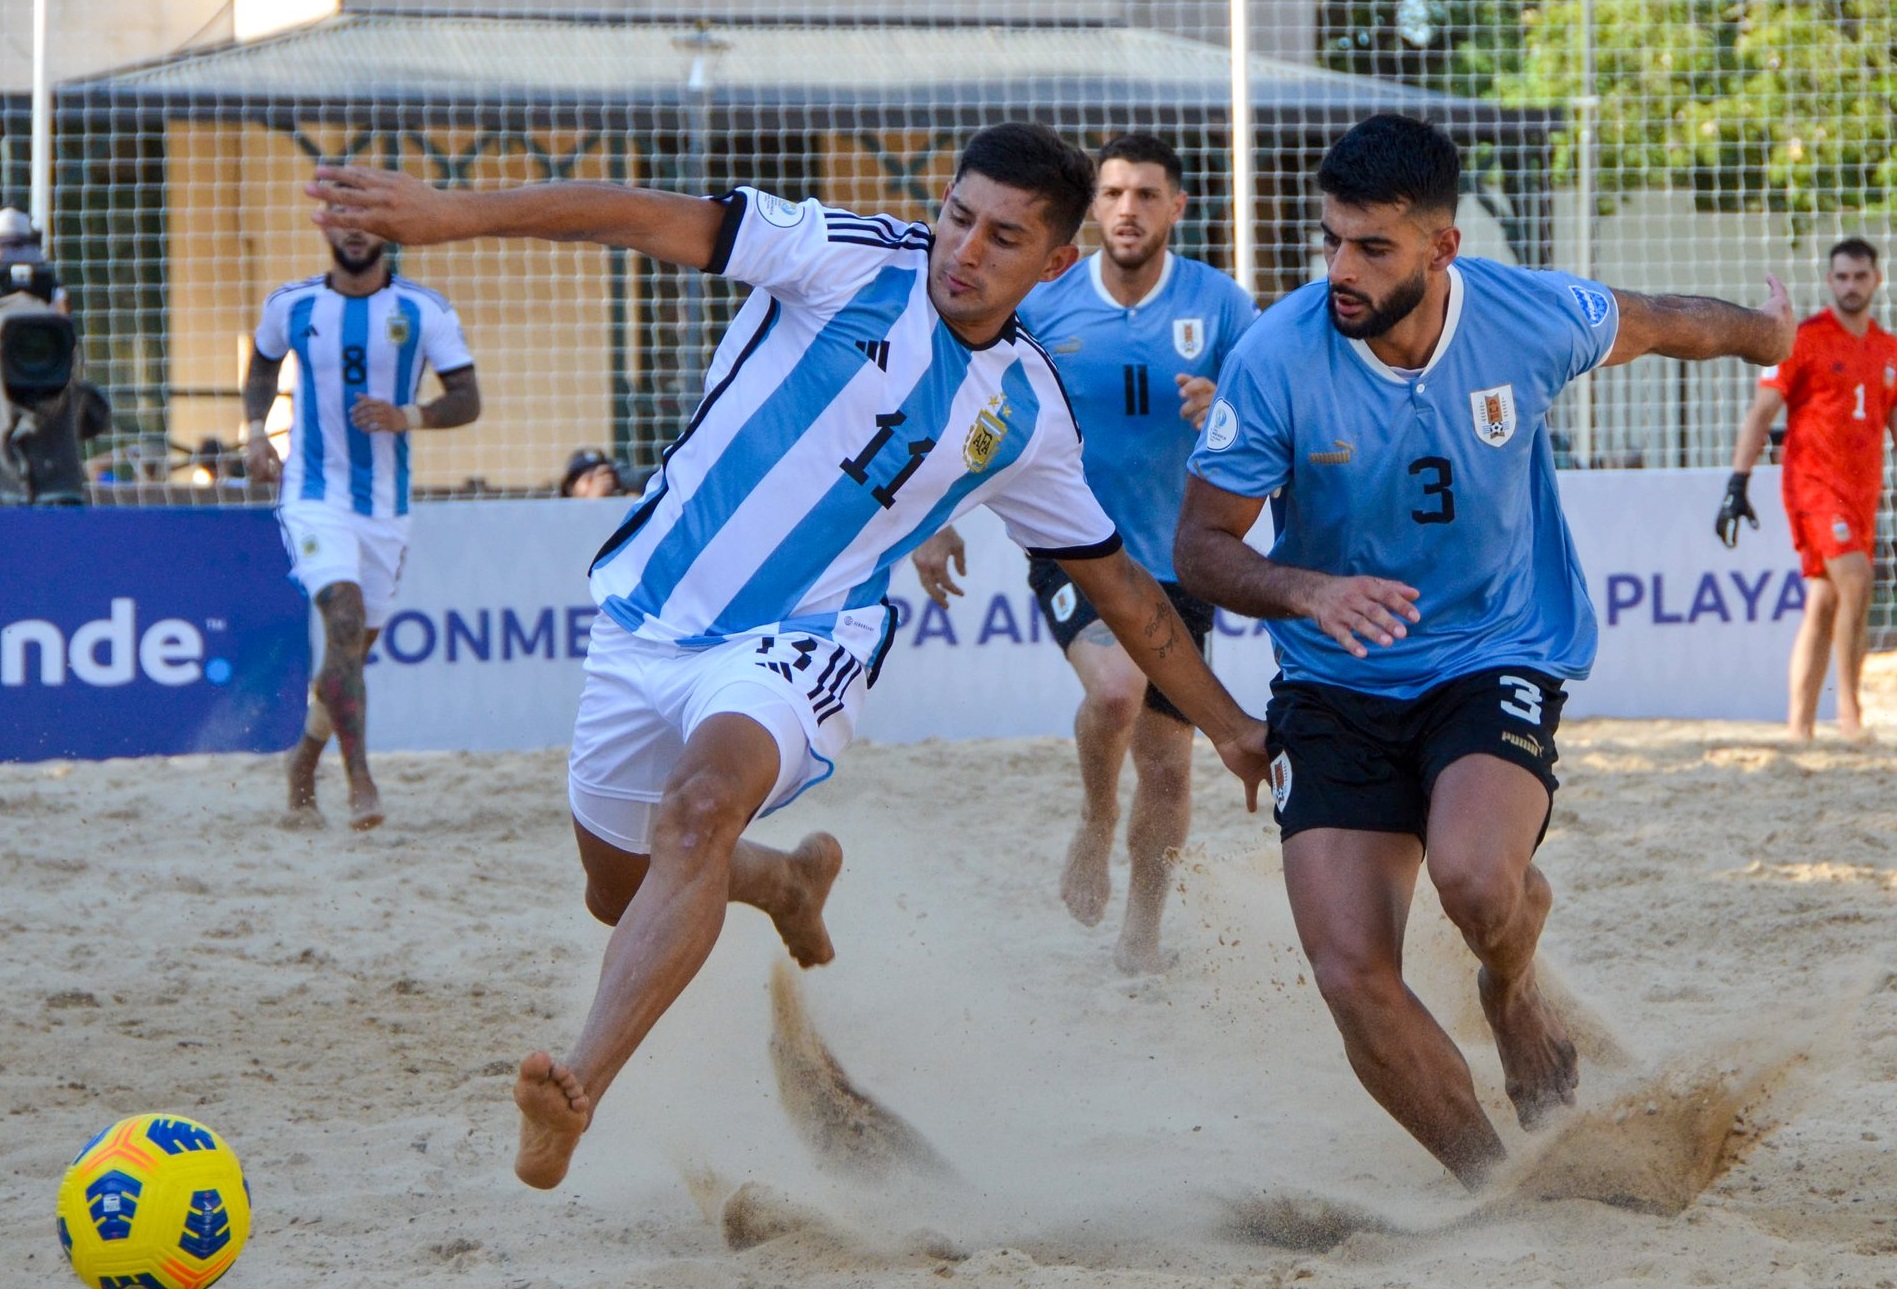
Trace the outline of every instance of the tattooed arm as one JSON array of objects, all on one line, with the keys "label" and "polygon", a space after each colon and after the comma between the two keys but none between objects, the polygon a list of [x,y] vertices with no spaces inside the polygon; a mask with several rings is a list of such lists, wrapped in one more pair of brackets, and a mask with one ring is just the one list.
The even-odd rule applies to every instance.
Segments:
[{"label": "tattooed arm", "polygon": [[1245,782],[1248,808],[1256,809],[1256,786],[1267,770],[1263,724],[1246,715],[1208,668],[1166,594],[1151,576],[1121,549],[1106,557],[1063,561],[1060,566],[1091,603],[1136,664],[1194,724],[1209,736],[1227,766]]}]

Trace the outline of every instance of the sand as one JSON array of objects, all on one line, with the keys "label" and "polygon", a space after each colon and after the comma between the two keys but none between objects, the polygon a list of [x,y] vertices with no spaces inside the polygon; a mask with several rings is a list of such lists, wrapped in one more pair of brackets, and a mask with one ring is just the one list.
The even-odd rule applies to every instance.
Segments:
[{"label": "sand", "polygon": [[1365,1097],[1350,1074],[1291,932],[1274,833],[1200,747],[1197,819],[1166,920],[1167,969],[1127,979],[1111,965],[1126,868],[1105,924],[1082,929],[1060,905],[1057,877],[1078,784],[1070,744],[1055,739],[852,748],[834,781],[756,830],[780,843],[821,825],[841,837],[848,857],[830,908],[837,962],[771,983],[783,955],[762,915],[735,909],[708,967],[614,1088],[562,1189],[532,1193],[512,1180],[511,1070],[528,1049],[570,1041],[589,996],[606,932],[585,916],[564,806],[562,754],[408,754],[378,758],[390,824],[360,837],[340,827],[338,768],[323,770],[332,827],[316,833],[278,828],[279,767],[261,756],[0,767],[0,1108],[0,1285],[66,1283],[51,1219],[55,1185],[77,1145],[118,1115],[164,1109],[202,1117],[236,1144],[255,1190],[256,1234],[226,1285],[598,1287],[1090,1286],[1897,1285],[1897,740],[1897,664],[1875,660],[1884,744],[1788,746],[1774,726],[1684,722],[1577,722],[1562,732],[1564,786],[1541,860],[1558,894],[1543,959],[1583,1039],[1581,1105],[1532,1139],[1514,1126],[1473,997],[1470,961],[1426,895],[1411,923],[1410,976],[1462,1045],[1516,1161],[1492,1193],[1471,1199]]}]

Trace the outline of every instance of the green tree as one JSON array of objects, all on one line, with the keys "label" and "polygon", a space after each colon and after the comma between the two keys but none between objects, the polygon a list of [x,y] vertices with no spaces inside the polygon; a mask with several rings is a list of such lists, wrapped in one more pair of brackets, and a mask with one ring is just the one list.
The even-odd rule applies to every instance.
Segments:
[{"label": "green tree", "polygon": [[[1897,31],[1890,0],[1594,0],[1597,188],[1608,202],[1615,193],[1662,185],[1690,190],[1705,210],[1772,210],[1804,215],[1827,211],[1888,209],[1897,204]],[[1583,93],[1583,0],[1333,0],[1320,11],[1319,36],[1322,61],[1336,69],[1400,79],[1421,87],[1519,104],[1572,106]],[[1573,129],[1558,140],[1555,176],[1573,178]]]}]

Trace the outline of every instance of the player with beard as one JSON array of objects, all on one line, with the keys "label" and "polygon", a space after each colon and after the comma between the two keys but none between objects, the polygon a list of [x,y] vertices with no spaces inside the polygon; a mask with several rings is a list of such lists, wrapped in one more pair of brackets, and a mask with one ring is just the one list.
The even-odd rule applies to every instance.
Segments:
[{"label": "player with beard", "polygon": [[[1479,961],[1478,988],[1519,1121],[1531,1129],[1574,1096],[1578,1070],[1573,1046],[1537,987],[1533,959],[1553,893],[1532,859],[1550,816],[1563,682],[1586,676],[1597,644],[1595,618],[1560,506],[1545,414],[1566,385],[1586,371],[1652,354],[1695,360],[1730,354],[1765,365],[1785,358],[1795,333],[1790,301],[1776,279],[1758,311],[1707,298],[1639,295],[1562,274],[1458,257],[1458,154],[1449,137],[1423,122],[1382,114],[1355,126],[1332,147],[1318,170],[1327,279],[1296,291],[1265,313],[1229,359],[1197,450],[1174,552],[1182,583],[1218,605],[1269,620],[1282,665],[1267,714],[1285,879],[1300,939],[1355,1071],[1371,1095],[1468,1187],[1478,1187],[1505,1155],[1459,1050],[1402,980],[1402,946],[1412,892],[1425,859],[1445,911]],[[1268,558],[1243,543],[1266,498],[1272,498],[1277,537]]]},{"label": "player with beard", "polygon": [[1808,587],[1805,609],[1790,661],[1788,726],[1793,739],[1811,741],[1830,654],[1836,649],[1839,729],[1849,739],[1865,737],[1860,692],[1872,592],[1876,510],[1883,486],[1885,433],[1897,436],[1897,340],[1870,316],[1881,280],[1875,248],[1860,238],[1848,238],[1831,248],[1827,280],[1834,302],[1800,324],[1791,357],[1763,373],[1734,450],[1733,471],[1715,528],[1728,547],[1736,546],[1740,518],[1759,524],[1747,497],[1748,478],[1764,447],[1769,428],[1781,410],[1788,410],[1781,484],[1785,508]]},{"label": "player with beard", "polygon": [[[458,427],[477,419],[481,395],[458,317],[444,297],[391,272],[384,239],[360,230],[325,230],[333,262],[329,272],[285,285],[267,297],[242,392],[247,420],[246,460],[252,480],[281,482],[278,517],[293,562],[292,575],[321,613],[326,646],[311,688],[303,737],[288,759],[288,803],[292,817],[316,819],[316,768],[332,732],[340,745],[347,779],[351,826],[361,831],[382,823],[385,813],[366,761],[364,660],[391,608],[409,540],[409,431]],[[280,462],[264,431],[283,360],[293,350],[297,358],[297,383],[287,459]],[[444,393],[427,404],[415,403],[425,363],[437,372]]]},{"label": "player with beard", "polygon": [[[1172,540],[1184,494],[1187,459],[1211,401],[1218,368],[1258,311],[1235,281],[1204,264],[1173,255],[1167,244],[1187,205],[1181,159],[1164,141],[1148,135],[1123,135],[1097,153],[1098,177],[1092,209],[1103,247],[1052,282],[1037,286],[1020,308],[1022,322],[1049,351],[1086,437],[1082,458],[1087,482],[1126,541],[1128,552],[1163,586],[1202,654],[1213,619],[1212,605],[1179,589],[1172,564]],[[1130,748],[1137,777],[1127,831],[1130,872],[1127,906],[1114,962],[1128,974],[1159,968],[1159,933],[1171,868],[1189,827],[1192,726],[1142,672],[1057,562],[1031,558],[1028,581],[1084,691],[1074,724],[1083,790],[1080,819],[1066,856],[1060,891],[1072,915],[1087,927],[1102,921],[1111,892],[1109,864],[1119,812],[1119,780]],[[951,526],[920,548],[913,557],[923,589],[939,604],[960,593],[949,566],[966,573],[963,541]]]}]

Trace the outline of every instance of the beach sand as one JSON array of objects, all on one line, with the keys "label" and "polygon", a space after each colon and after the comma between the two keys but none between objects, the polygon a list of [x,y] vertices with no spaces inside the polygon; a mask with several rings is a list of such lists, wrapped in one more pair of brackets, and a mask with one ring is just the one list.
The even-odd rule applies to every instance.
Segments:
[{"label": "beach sand", "polygon": [[589,999],[606,931],[586,917],[564,801],[564,754],[389,754],[376,760],[390,823],[364,836],[343,829],[337,764],[324,765],[327,831],[284,830],[277,759],[237,756],[0,766],[0,1110],[0,1284],[68,1283],[53,1229],[54,1188],[77,1146],[119,1115],[168,1109],[210,1122],[241,1152],[255,1196],[256,1230],[228,1286],[448,1286],[573,1289],[968,1285],[996,1289],[1318,1286],[1897,1285],[1897,658],[1877,657],[1871,687],[1885,743],[1789,745],[1772,725],[1578,721],[1561,732],[1563,786],[1540,860],[1557,893],[1543,964],[1582,1041],[1580,1106],[1533,1138],[1516,1129],[1474,997],[1472,962],[1423,885],[1412,920],[1408,975],[1463,1047],[1514,1161],[1490,1192],[1470,1198],[1366,1097],[1351,1074],[1292,933],[1274,832],[1200,743],[1195,824],[1165,921],[1166,970],[1128,979],[1111,965],[1126,866],[1105,924],[1082,929],[1063,911],[1056,882],[1079,788],[1071,744],[1055,739],[853,747],[829,783],[753,831],[780,844],[820,826],[842,839],[847,860],[829,909],[837,962],[771,982],[783,954],[762,914],[734,908],[712,961],[613,1088],[561,1189],[534,1193],[513,1180],[513,1067],[525,1052],[571,1041]]}]

